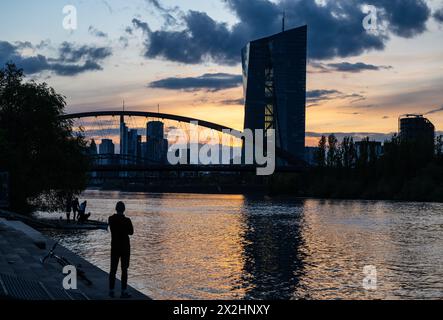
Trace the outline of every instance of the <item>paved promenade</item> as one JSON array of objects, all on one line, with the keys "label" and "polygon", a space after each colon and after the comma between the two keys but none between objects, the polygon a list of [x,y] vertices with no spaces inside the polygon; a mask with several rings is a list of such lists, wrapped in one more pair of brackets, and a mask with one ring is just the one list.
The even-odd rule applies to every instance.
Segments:
[{"label": "paved promenade", "polygon": [[[45,237],[35,230],[19,222],[12,222],[0,219],[0,299],[9,298],[16,298],[32,300],[79,300],[83,299],[98,300],[108,300],[108,277],[107,273],[60,245],[54,250],[55,254],[65,257],[73,266],[78,266],[85,272],[88,279],[92,281],[92,285],[88,285],[78,277],[78,290],[64,290],[62,284],[63,279],[66,275],[62,274],[62,267],[53,259],[48,259],[43,265],[39,260],[47,254],[54,243],[51,239]],[[132,299],[141,300],[149,299],[148,297],[133,288],[129,287],[128,292],[132,294]],[[116,282],[116,300],[120,300],[119,295],[120,281]],[[42,249],[45,244],[46,248]]]}]

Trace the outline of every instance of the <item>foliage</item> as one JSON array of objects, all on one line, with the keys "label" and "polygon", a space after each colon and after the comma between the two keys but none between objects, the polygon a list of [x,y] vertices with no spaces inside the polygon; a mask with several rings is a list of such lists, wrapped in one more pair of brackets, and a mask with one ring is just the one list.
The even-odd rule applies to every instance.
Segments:
[{"label": "foliage", "polygon": [[315,157],[315,161],[317,166],[320,167],[324,167],[326,163],[326,137],[324,136],[322,136],[319,141],[317,151],[316,149]]},{"label": "foliage", "polygon": [[426,141],[403,141],[396,135],[384,143],[383,155],[376,155],[375,144],[365,137],[359,144],[358,152],[352,137],[347,137],[339,144],[333,134],[327,138],[323,136],[319,142],[319,146],[316,156],[316,165],[305,172],[293,176],[289,179],[278,173],[270,182],[269,189],[276,193],[284,193],[302,196],[329,198],[364,199],[384,199],[422,201],[443,201],[443,166],[442,137],[437,137],[434,144],[426,143]]},{"label": "foliage", "polygon": [[77,194],[85,188],[88,162],[85,153],[86,144],[83,137],[74,135],[72,129],[72,122],[67,120],[59,120],[65,109],[65,98],[57,93],[45,83],[37,83],[33,81],[25,82],[23,72],[12,64],[6,64],[5,68],[0,70],[0,169],[10,173],[10,197],[11,209],[23,212],[42,207],[53,210],[63,207],[64,200],[68,195]]}]

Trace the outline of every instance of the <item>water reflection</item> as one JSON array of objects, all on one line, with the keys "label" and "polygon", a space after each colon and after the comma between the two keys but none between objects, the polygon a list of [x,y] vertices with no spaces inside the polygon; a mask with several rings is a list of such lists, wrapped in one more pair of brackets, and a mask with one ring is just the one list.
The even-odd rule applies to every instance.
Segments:
[{"label": "water reflection", "polygon": [[[246,289],[245,298],[250,299],[289,299],[294,297],[299,280],[303,270],[303,258],[300,249],[302,240],[299,222],[302,216],[302,202],[286,203],[291,208],[290,212],[282,211],[279,205],[252,198],[248,200],[243,209],[244,228],[243,233],[243,270],[242,275],[243,285]],[[268,207],[268,211],[264,212],[262,207]]]},{"label": "water reflection", "polygon": [[[442,298],[443,256],[443,205],[373,201],[273,200],[232,195],[155,194],[89,191],[84,194],[94,218],[104,220],[113,213],[116,201],[121,199],[125,201],[128,213],[133,221],[135,233],[132,239],[132,251],[129,283],[156,299],[298,299],[427,298]],[[71,249],[105,270],[109,271],[109,252],[110,236],[107,231],[93,231],[69,232],[47,231]],[[367,291],[362,287],[363,269],[365,265],[376,265],[378,274],[377,291]]]}]

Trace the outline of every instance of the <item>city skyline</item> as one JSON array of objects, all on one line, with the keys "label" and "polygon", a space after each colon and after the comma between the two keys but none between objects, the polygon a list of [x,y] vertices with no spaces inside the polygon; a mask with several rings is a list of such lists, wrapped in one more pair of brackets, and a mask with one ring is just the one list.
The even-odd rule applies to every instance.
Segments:
[{"label": "city skyline", "polygon": [[[308,24],[307,116],[306,121],[307,145],[314,145],[321,133],[370,133],[379,138],[396,131],[398,115],[408,113],[424,113],[441,130],[443,123],[442,69],[443,47],[441,43],[443,28],[441,10],[443,1],[411,1],[393,4],[389,1],[371,1],[378,10],[378,22],[387,29],[376,35],[368,34],[361,24],[365,16],[359,1],[349,1],[341,7],[331,2],[299,1],[230,1],[186,2],[145,0],[128,3],[117,1],[73,1],[66,3],[47,1],[32,3],[21,1],[5,4],[0,16],[0,27],[5,31],[0,38],[0,63],[12,61],[23,67],[32,79],[46,82],[67,97],[68,112],[108,109],[121,109],[121,101],[125,99],[128,110],[156,111],[159,103],[162,112],[186,115],[219,123],[239,129],[243,128],[243,92],[241,76],[241,48],[249,41],[281,32],[281,11],[286,11],[287,29]],[[78,30],[70,31],[62,29],[63,5],[72,4],[77,8]],[[22,16],[20,21],[12,17]],[[173,38],[176,46],[170,46]]]}]

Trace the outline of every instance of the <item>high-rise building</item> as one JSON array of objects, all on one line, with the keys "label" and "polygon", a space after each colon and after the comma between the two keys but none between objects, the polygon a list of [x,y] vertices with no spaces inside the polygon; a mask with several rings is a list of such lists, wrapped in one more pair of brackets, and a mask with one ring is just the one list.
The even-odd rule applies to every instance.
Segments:
[{"label": "high-rise building", "polygon": [[115,147],[113,141],[110,139],[102,139],[101,143],[99,146],[99,154],[102,155],[114,155],[115,151]]},{"label": "high-rise building", "polygon": [[[101,143],[99,146],[99,153],[100,155],[104,155],[111,156],[115,154],[115,146],[112,140],[110,139],[102,139]],[[104,159],[100,159],[100,164],[105,165],[109,165],[113,163],[112,157],[107,158],[107,157],[102,158]]]},{"label": "high-rise building", "polygon": [[428,144],[433,146],[434,142],[435,134],[435,128],[433,124],[426,118],[422,115],[412,114],[407,114],[399,117],[399,136],[402,141],[413,141]]},{"label": "high-rise building", "polygon": [[300,160],[304,158],[305,144],[305,116],[306,94],[307,26],[304,26],[289,30],[261,39],[250,42],[242,49],[242,59],[245,102],[245,112],[244,129],[261,129],[265,130],[276,129],[276,145]]},{"label": "high-rise building", "polygon": [[164,126],[163,122],[159,121],[151,121],[147,123],[147,140],[152,139],[163,139],[164,137]]},{"label": "high-rise building", "polygon": [[128,129],[124,120],[124,116],[120,116],[120,155],[130,156],[127,158],[121,159],[121,164],[128,164],[129,160],[132,156],[134,160],[142,157],[141,143],[142,141],[141,135],[138,135],[137,129]]},{"label": "high-rise building", "polygon": [[120,155],[127,155],[128,153],[128,129],[124,121],[124,117],[123,114],[120,118]]},{"label": "high-rise building", "polygon": [[147,123],[146,149],[146,154],[148,158],[156,162],[164,163],[166,161],[168,146],[168,141],[164,137],[164,126],[163,122],[159,121],[152,121]]},{"label": "high-rise building", "polygon": [[127,148],[127,154],[135,158],[140,157],[141,157],[141,135],[138,135],[138,133],[137,129],[130,129],[128,133]]}]

